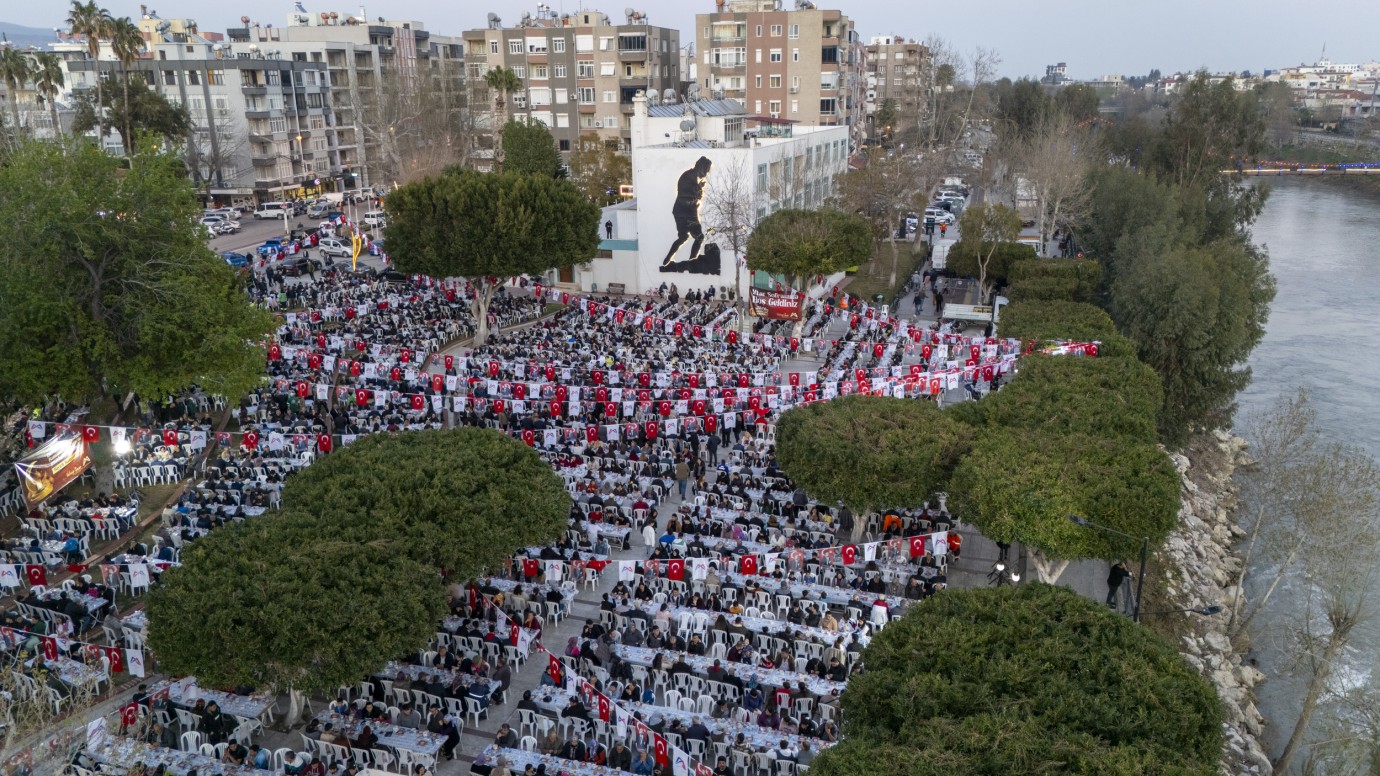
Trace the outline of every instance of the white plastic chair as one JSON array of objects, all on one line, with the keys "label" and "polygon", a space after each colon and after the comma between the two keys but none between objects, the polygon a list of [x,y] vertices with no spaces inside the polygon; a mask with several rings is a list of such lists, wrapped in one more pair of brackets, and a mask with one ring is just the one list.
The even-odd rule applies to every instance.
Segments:
[{"label": "white plastic chair", "polygon": [[531,752],[535,752],[537,748],[537,739],[534,737],[529,735],[522,738],[520,742],[520,748],[524,751]]}]

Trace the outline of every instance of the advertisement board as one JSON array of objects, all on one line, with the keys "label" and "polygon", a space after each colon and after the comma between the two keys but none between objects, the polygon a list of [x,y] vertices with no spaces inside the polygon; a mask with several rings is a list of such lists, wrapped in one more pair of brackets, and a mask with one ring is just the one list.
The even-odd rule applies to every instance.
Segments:
[{"label": "advertisement board", "polygon": [[92,463],[88,447],[79,430],[66,430],[48,440],[27,455],[15,462],[15,467],[26,503],[31,507],[51,497],[80,476]]},{"label": "advertisement board", "polygon": [[797,321],[802,319],[803,295],[793,290],[778,292],[754,287],[750,289],[749,304],[751,315],[768,319]]}]

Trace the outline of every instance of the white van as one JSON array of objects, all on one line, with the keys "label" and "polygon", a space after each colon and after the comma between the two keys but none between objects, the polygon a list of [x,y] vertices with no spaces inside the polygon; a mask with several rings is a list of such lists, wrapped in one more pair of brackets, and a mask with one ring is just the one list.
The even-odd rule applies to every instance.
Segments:
[{"label": "white van", "polygon": [[329,256],[350,257],[353,253],[353,249],[351,245],[339,239],[331,238],[319,240],[318,247],[322,255]]},{"label": "white van", "polygon": [[387,217],[385,211],[377,210],[379,211],[369,211],[364,214],[362,222],[366,227],[377,228],[387,227]]},{"label": "white van", "polygon": [[280,202],[261,203],[254,213],[254,217],[259,220],[268,219],[282,219],[284,212],[291,214],[292,210],[292,203]]},{"label": "white van", "polygon": [[931,256],[931,267],[935,270],[942,270],[946,268],[947,262],[947,257],[952,247],[957,241],[953,239],[941,239],[934,244]]}]

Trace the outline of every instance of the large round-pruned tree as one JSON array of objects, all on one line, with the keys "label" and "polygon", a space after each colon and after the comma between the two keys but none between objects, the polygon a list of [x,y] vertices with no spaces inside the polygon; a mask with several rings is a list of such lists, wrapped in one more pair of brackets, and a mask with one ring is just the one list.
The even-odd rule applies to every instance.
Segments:
[{"label": "large round-pruned tree", "polygon": [[[932,402],[870,396],[853,396],[792,408],[778,420],[776,439],[778,459],[787,475],[810,494],[824,501],[841,501],[860,515],[882,508],[918,506],[938,490],[942,490],[964,454],[971,448],[976,432],[972,427],[945,416]],[[861,532],[865,521],[855,522],[855,534]]]},{"label": "large round-pruned tree", "polygon": [[870,258],[872,247],[872,230],[867,220],[861,216],[832,209],[811,210],[782,209],[759,221],[747,242],[746,259],[751,269],[784,276],[788,286],[802,292],[803,281],[813,275],[829,275],[866,262]]},{"label": "large round-pruned tree", "polygon": [[1101,280],[1102,268],[1100,263],[1089,259],[1056,259],[1048,258],[1037,261],[1024,261],[1011,266],[1008,276],[1007,296],[1013,301],[1035,301],[1044,300],[1090,302],[1096,297]]},{"label": "large round-pruned tree", "polygon": [[875,636],[861,656],[867,671],[852,677],[842,698],[843,743],[818,755],[811,768],[811,776],[952,776],[959,774],[1126,774],[1206,776],[1217,773],[1222,737],[1222,710],[1214,690],[1164,639],[1066,588],[1034,583],[1011,587],[952,590],[916,608]]},{"label": "large round-pruned tree", "polygon": [[1000,426],[1107,437],[1122,437],[1150,442],[1156,439],[1156,420],[1164,398],[1159,377],[1151,368],[1132,357],[1098,357],[1052,356],[1034,354],[1021,359],[1016,377],[999,391],[976,403],[986,423]]},{"label": "large round-pruned tree", "polygon": [[1100,352],[1105,355],[1123,356],[1136,354],[1134,345],[1119,334],[1110,316],[1102,309],[1090,304],[1055,300],[1015,301],[1004,306],[1000,313],[999,336],[1015,338],[1025,342],[1034,341],[1037,345],[1053,341],[1102,342]]},{"label": "large round-pruned tree", "polygon": [[1025,545],[1043,582],[1055,582],[1071,560],[1087,558],[1115,559],[1133,556],[1141,542],[1071,522],[1072,514],[1137,538],[1148,537],[1154,546],[1160,543],[1174,526],[1180,498],[1180,477],[1166,454],[1150,441],[1017,429],[987,429],[955,471],[949,484],[949,507],[994,540]]},{"label": "large round-pruned tree", "polygon": [[410,183],[389,194],[385,204],[389,214],[388,247],[400,271],[442,278],[463,277],[476,287],[471,309],[476,318],[475,344],[483,344],[487,337],[487,309],[500,284],[512,276],[536,274],[592,259],[598,247],[600,211],[571,181],[536,175],[493,175],[461,169]]},{"label": "large round-pruned tree", "polygon": [[469,579],[495,567],[518,548],[552,542],[566,530],[571,501],[562,481],[535,452],[520,441],[491,429],[466,428],[369,435],[322,458],[289,480],[283,495],[284,506],[317,517],[323,531],[359,542],[397,543],[414,559],[445,571],[450,578]]},{"label": "large round-pruned tree", "polygon": [[327,691],[382,669],[387,661],[425,646],[447,605],[436,570],[409,557],[403,546],[352,542],[317,530],[309,517],[289,511],[226,527],[185,548],[181,566],[167,571],[148,595],[149,645],[165,674],[195,676],[204,687],[248,687],[291,694],[290,722],[298,716],[304,693]]}]

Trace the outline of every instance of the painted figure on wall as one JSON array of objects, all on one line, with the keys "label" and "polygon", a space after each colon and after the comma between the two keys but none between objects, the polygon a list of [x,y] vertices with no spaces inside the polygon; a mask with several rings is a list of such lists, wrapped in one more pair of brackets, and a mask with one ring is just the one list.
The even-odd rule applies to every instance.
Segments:
[{"label": "painted figure on wall", "polygon": [[[694,166],[681,174],[677,183],[677,193],[672,209],[677,235],[660,267],[663,272],[683,272],[697,274],[719,274],[719,247],[713,243],[704,247],[704,229],[700,222],[699,212],[712,162],[708,158],[701,156]],[[681,261],[673,261],[678,250],[693,237],[689,257]],[[705,252],[701,256],[702,246]]]}]

